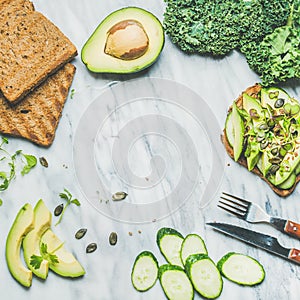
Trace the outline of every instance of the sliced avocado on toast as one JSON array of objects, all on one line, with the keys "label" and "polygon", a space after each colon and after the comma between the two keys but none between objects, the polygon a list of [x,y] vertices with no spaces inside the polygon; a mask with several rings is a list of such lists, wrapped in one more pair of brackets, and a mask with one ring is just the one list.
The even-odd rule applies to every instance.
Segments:
[{"label": "sliced avocado on toast", "polygon": [[287,92],[280,88],[274,87],[264,88],[257,84],[247,89],[233,104],[229,111],[226,119],[223,140],[227,152],[233,159],[255,173],[267,182],[274,191],[281,196],[287,196],[293,191],[299,179],[300,161],[300,105],[297,100],[291,97]]}]

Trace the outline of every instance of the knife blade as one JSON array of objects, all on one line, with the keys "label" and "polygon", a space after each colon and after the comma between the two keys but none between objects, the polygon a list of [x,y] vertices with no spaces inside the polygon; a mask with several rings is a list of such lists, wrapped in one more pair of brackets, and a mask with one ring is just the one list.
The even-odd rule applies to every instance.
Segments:
[{"label": "knife blade", "polygon": [[293,248],[286,248],[281,245],[275,237],[254,231],[244,228],[229,224],[223,223],[211,222],[206,224],[221,232],[252,245],[263,249],[271,253],[279,256],[294,262],[300,264],[300,250]]}]

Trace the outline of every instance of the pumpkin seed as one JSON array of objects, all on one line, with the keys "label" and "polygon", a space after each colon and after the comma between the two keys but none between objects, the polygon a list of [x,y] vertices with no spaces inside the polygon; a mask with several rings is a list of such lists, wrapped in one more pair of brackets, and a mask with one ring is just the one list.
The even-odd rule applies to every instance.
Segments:
[{"label": "pumpkin seed", "polygon": [[43,167],[48,168],[48,163],[45,157],[40,157],[39,160],[40,163]]},{"label": "pumpkin seed", "polygon": [[269,161],[270,163],[275,164],[276,164],[276,165],[280,163],[282,159],[280,157],[276,156],[269,159]]},{"label": "pumpkin seed", "polygon": [[260,146],[262,150],[266,148],[268,146],[269,142],[268,140],[263,140],[260,145]]},{"label": "pumpkin seed", "polygon": [[271,152],[274,156],[277,155],[279,150],[277,149],[279,148],[273,148],[271,151]]},{"label": "pumpkin seed", "polygon": [[124,200],[127,196],[128,194],[124,192],[116,192],[116,193],[112,195],[112,200],[117,201]]},{"label": "pumpkin seed", "polygon": [[62,212],[64,208],[64,204],[61,204],[59,205],[55,208],[54,213],[55,216],[59,216]]},{"label": "pumpkin seed", "polygon": [[276,164],[273,164],[270,168],[268,172],[271,174],[274,174],[279,170],[280,166]]},{"label": "pumpkin seed", "polygon": [[86,248],[86,253],[90,253],[94,252],[97,248],[97,244],[95,243],[90,243]]},{"label": "pumpkin seed", "polygon": [[283,106],[285,102],[286,101],[282,98],[278,98],[275,103],[274,106],[275,108],[279,108]]},{"label": "pumpkin seed", "polygon": [[80,229],[76,232],[75,237],[77,239],[79,239],[83,238],[87,231],[87,229],[86,228],[82,228]]},{"label": "pumpkin seed", "polygon": [[265,123],[261,124],[261,126],[260,124],[259,129],[264,131],[269,130],[269,126]]},{"label": "pumpkin seed", "polygon": [[252,108],[252,109],[249,110],[250,117],[256,119],[260,118],[259,117],[259,115],[257,111],[257,110]]},{"label": "pumpkin seed", "polygon": [[111,233],[109,237],[109,241],[110,245],[116,245],[117,241],[117,233],[115,232],[111,232]]}]

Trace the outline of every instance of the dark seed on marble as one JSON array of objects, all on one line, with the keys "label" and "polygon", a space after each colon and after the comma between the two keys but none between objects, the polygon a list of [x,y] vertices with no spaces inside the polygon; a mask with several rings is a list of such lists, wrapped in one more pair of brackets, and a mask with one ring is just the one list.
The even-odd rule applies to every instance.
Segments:
[{"label": "dark seed on marble", "polygon": [[62,213],[64,206],[65,205],[61,204],[57,206],[54,211],[54,215],[57,216],[58,216]]},{"label": "dark seed on marble", "polygon": [[112,232],[109,237],[109,241],[110,245],[116,245],[117,241],[117,233],[116,232]]},{"label": "dark seed on marble", "polygon": [[83,238],[87,231],[87,229],[86,228],[82,228],[80,229],[76,232],[75,237],[77,239],[79,239]]},{"label": "dark seed on marble", "polygon": [[90,243],[86,248],[86,253],[90,253],[94,252],[97,248],[97,244],[95,243]]},{"label": "dark seed on marble", "polygon": [[39,160],[40,163],[43,167],[48,168],[48,162],[45,157],[40,157]]},{"label": "dark seed on marble", "polygon": [[127,193],[123,192],[116,192],[116,193],[112,195],[112,200],[118,201],[123,200],[127,197]]}]

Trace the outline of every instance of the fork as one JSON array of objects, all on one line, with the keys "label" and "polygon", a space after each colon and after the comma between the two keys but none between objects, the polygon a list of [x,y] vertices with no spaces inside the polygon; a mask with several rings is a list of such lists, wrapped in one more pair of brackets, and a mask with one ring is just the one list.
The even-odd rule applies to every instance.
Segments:
[{"label": "fork", "polygon": [[268,223],[272,225],[277,229],[282,232],[297,238],[300,239],[300,224],[297,223],[290,220],[287,220],[272,216],[268,214],[258,205],[254,203],[230,194],[223,192],[220,200],[217,206],[234,215],[250,223]]}]

